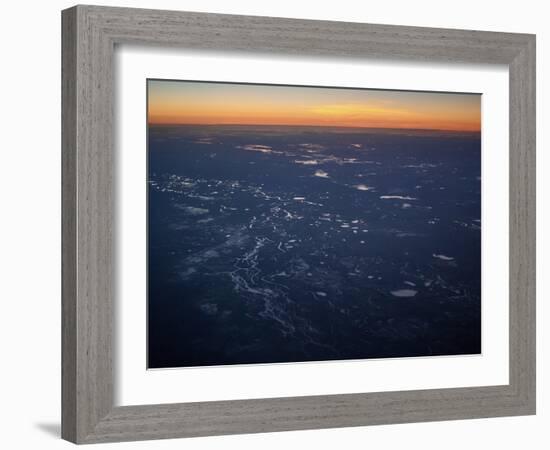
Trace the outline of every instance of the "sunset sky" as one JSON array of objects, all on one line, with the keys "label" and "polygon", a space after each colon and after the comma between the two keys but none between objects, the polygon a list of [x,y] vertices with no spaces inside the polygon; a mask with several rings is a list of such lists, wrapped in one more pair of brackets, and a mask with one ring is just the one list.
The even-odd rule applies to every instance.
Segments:
[{"label": "sunset sky", "polygon": [[431,129],[461,131],[479,131],[481,127],[481,94],[457,94],[357,89],[325,88],[179,81],[148,80],[148,123],[153,124],[238,124],[261,125],[296,125]]}]

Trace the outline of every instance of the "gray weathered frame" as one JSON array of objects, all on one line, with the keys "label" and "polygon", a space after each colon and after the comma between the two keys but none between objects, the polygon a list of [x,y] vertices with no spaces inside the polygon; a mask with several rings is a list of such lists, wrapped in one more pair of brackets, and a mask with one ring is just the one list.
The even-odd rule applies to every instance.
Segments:
[{"label": "gray weathered frame", "polygon": [[[76,6],[62,12],[62,186],[63,226],[62,265],[62,437],[76,443],[86,443],[260,432],[534,414],[535,410],[535,35],[258,17],[88,6]],[[186,48],[352,58],[380,58],[494,64],[506,64],[509,68],[510,96],[510,341],[509,384],[498,386],[207,402],[159,405],[114,406],[112,364],[114,280],[113,245],[113,151],[113,48],[118,43],[147,44]]]}]

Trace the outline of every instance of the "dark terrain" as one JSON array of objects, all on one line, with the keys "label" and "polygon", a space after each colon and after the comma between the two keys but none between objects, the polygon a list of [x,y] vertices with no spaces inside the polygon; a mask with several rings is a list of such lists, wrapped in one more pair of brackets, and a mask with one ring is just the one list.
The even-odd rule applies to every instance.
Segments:
[{"label": "dark terrain", "polygon": [[481,180],[480,134],[436,132],[302,127],[215,126],[149,127],[148,176],[148,360],[149,368],[464,354],[481,352]]}]

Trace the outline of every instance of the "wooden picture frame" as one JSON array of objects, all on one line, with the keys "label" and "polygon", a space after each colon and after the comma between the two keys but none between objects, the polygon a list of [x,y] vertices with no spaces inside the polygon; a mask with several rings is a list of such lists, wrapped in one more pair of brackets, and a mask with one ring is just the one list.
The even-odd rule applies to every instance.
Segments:
[{"label": "wooden picture frame", "polygon": [[[535,35],[520,34],[227,15],[90,6],[76,6],[62,12],[62,235],[62,438],[77,443],[87,443],[247,433],[535,414]],[[202,49],[351,58],[384,58],[423,61],[505,64],[509,69],[510,217],[509,384],[496,386],[294,397],[153,405],[113,406],[113,315],[114,311],[113,212],[114,208],[113,137],[113,56],[115,45],[128,43]]]}]

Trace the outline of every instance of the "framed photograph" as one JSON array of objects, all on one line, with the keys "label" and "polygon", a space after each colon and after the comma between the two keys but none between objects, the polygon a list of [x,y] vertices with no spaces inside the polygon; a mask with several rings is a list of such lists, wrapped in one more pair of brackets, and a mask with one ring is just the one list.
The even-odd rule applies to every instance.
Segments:
[{"label": "framed photograph", "polygon": [[76,6],[62,12],[63,160],[62,436],[71,442],[88,443],[200,436],[535,414],[535,39],[534,35],[87,6]]}]

